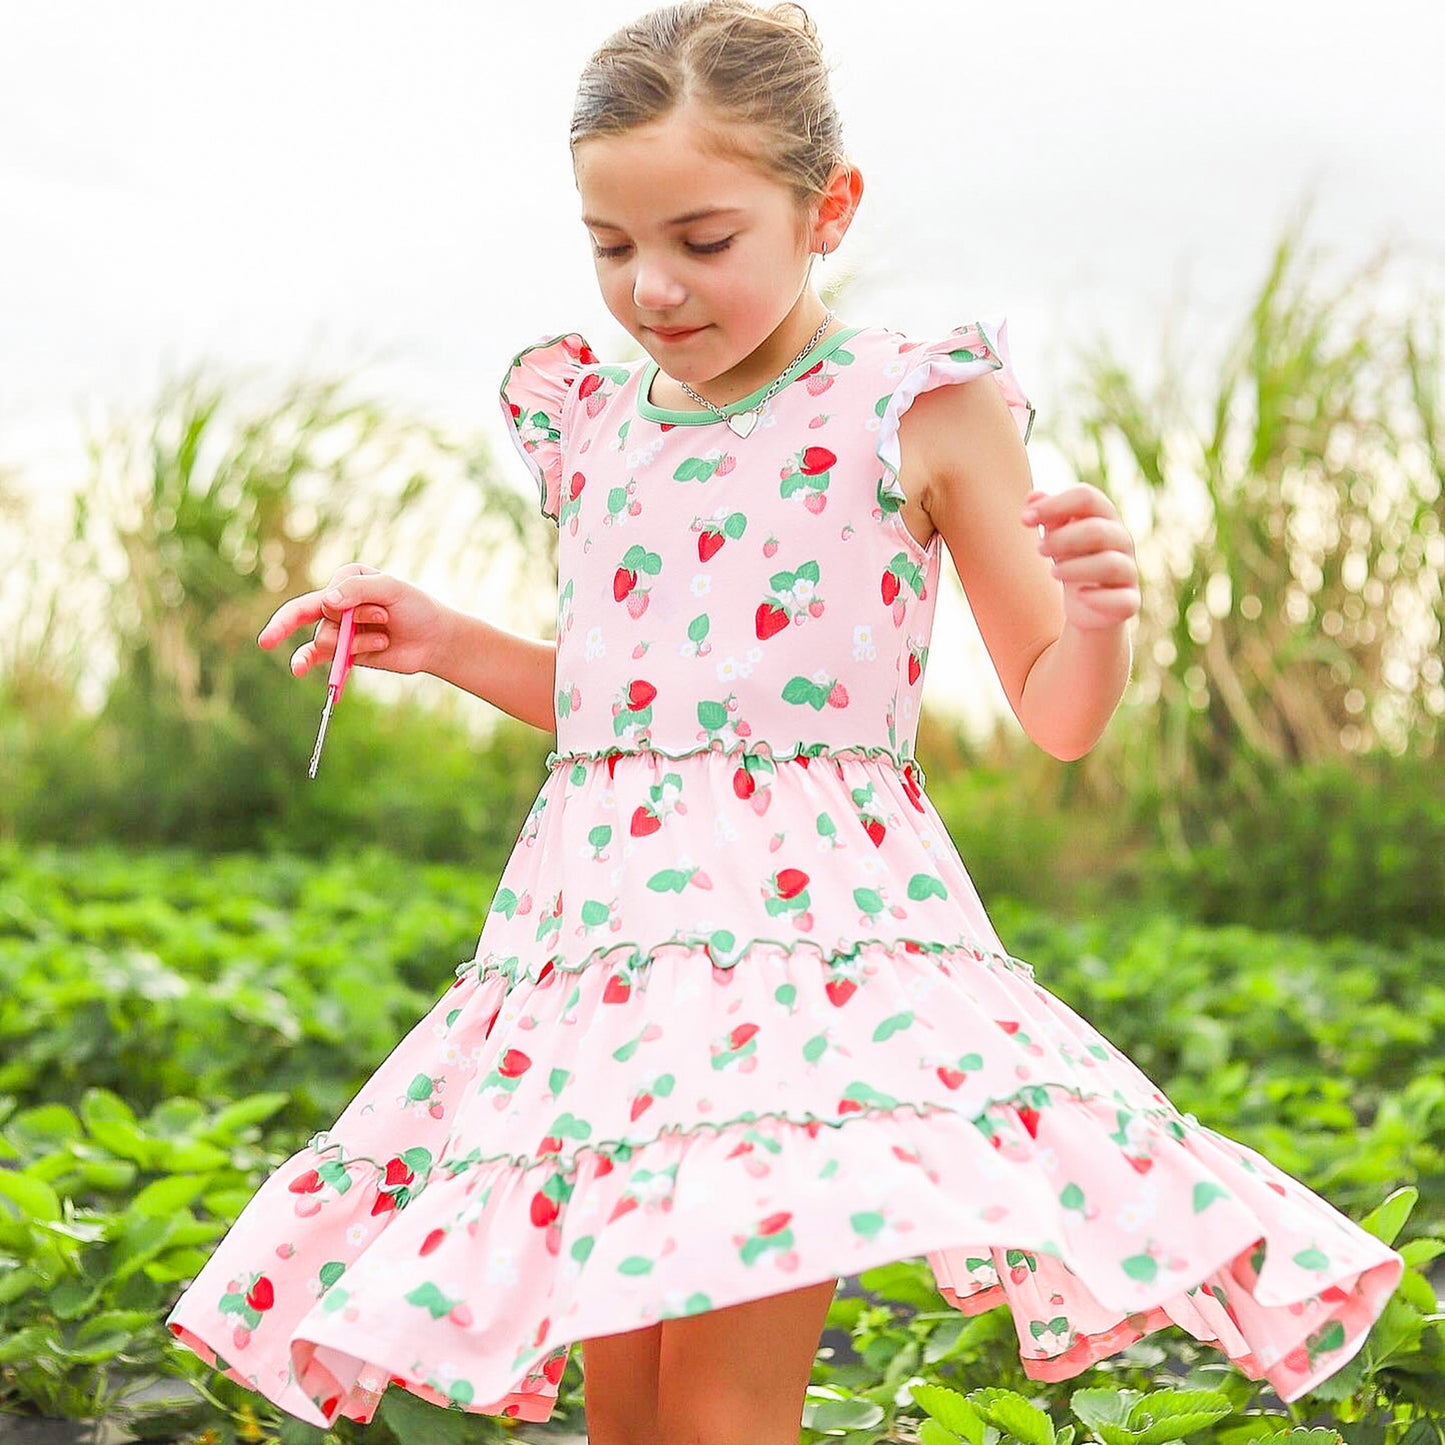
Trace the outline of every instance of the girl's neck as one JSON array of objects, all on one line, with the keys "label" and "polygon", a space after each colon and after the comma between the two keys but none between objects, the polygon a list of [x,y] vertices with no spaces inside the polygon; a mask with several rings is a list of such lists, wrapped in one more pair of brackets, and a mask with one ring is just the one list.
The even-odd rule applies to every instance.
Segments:
[{"label": "girl's neck", "polygon": [[[766,344],[768,354],[760,361],[751,360],[746,372],[739,366],[701,385],[689,383],[698,394],[722,409],[768,385],[789,368],[822,322],[829,309],[820,302],[815,307],[799,311],[783,321]],[[646,400],[666,410],[705,411],[670,377],[659,368]],[[811,346],[819,345],[831,335],[845,326],[835,315]]]}]

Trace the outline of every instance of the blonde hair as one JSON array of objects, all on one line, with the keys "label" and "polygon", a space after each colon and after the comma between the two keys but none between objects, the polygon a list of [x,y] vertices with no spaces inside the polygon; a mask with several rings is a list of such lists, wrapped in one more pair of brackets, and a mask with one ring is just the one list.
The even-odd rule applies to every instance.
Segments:
[{"label": "blonde hair", "polygon": [[657,8],[614,31],[593,54],[580,76],[570,131],[570,148],[592,138],[616,135],[661,119],[690,102],[709,113],[700,144],[712,155],[751,166],[791,189],[801,216],[810,203],[822,196],[836,167],[853,168],[843,148],[842,130],[815,24],[802,5],[790,0],[764,7],[739,0],[690,0]]}]

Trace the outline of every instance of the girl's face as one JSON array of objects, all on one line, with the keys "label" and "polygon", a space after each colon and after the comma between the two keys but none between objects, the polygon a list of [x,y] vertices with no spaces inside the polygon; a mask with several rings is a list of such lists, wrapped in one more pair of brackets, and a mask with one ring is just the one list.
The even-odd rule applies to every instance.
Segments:
[{"label": "girl's face", "polygon": [[[805,289],[811,237],[793,194],[785,186],[741,165],[708,155],[695,143],[701,118],[685,109],[621,135],[588,139],[574,148],[574,170],[602,296],[610,312],[667,375],[695,386],[724,376],[752,356],[796,310],[807,308],[803,338],[821,321],[825,308]],[[690,329],[671,339],[663,332]]]}]

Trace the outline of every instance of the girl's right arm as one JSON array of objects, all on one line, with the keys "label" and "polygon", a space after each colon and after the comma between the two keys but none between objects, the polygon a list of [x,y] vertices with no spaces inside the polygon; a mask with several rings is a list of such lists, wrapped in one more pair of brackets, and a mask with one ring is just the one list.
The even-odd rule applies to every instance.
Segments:
[{"label": "girl's right arm", "polygon": [[516,718],[548,733],[555,732],[555,689],[556,643],[552,640],[533,639],[512,634],[472,615],[448,607],[443,609],[445,623],[427,671],[461,689],[471,693]]}]

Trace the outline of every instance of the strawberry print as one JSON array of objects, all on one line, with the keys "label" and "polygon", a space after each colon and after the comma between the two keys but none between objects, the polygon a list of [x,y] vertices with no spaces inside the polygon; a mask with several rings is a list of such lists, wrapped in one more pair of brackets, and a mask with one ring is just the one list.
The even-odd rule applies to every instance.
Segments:
[{"label": "strawberry print", "polygon": [[1153,1332],[1180,1328],[1292,1402],[1353,1359],[1401,1279],[1403,1257],[1260,1155],[1176,1108],[1164,1092],[1004,946],[935,807],[914,749],[940,579],[942,545],[921,548],[907,528],[900,430],[917,395],[944,385],[998,386],[1024,442],[1035,414],[1010,364],[1004,324],[974,322],[927,341],[880,327],[834,327],[770,396],[747,437],[705,412],[653,405],[654,363],[602,363],[578,332],[545,335],[513,357],[499,388],[503,422],[557,534],[555,743],[465,959],[438,981],[436,1000],[331,1122],[265,1179],[166,1316],[172,1335],[232,1380],[313,1427],[370,1422],[388,1388],[449,1408],[523,1423],[549,1420],[573,1343],[674,1317],[923,1254],[945,1303],[968,1316],[1006,1306],[1028,1377],[1068,1380]]}]

